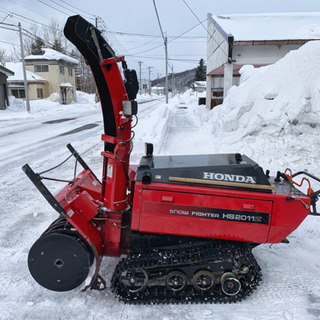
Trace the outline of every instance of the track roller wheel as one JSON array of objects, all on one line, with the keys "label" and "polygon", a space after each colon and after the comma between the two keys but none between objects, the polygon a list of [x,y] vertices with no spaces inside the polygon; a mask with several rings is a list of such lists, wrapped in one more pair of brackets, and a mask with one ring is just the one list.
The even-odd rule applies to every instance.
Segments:
[{"label": "track roller wheel", "polygon": [[144,269],[140,268],[139,269],[131,270],[126,271],[120,278],[120,282],[124,285],[127,290],[132,293],[137,293],[141,292],[145,290],[148,284],[149,278],[147,273]]},{"label": "track roller wheel", "polygon": [[201,270],[197,272],[196,272],[193,277],[192,279],[192,283],[194,287],[197,291],[204,292],[206,292],[210,290],[214,287],[216,282],[216,278],[211,271],[207,270]]},{"label": "track roller wheel", "polygon": [[183,272],[179,271],[172,271],[166,276],[165,280],[165,284],[166,288],[170,291],[178,292],[183,290],[187,284],[187,278],[185,274]]},{"label": "track roller wheel", "polygon": [[49,290],[58,291],[68,291],[77,287],[87,278],[91,264],[90,261],[91,252],[85,241],[79,234],[75,235],[71,235],[63,233],[55,232],[53,233],[45,234],[36,241],[30,250],[28,257],[28,264],[29,270],[34,279],[41,285]]},{"label": "track roller wheel", "polygon": [[221,277],[221,281],[220,279],[221,284],[221,288],[224,293],[229,296],[234,296],[238,294],[241,289],[241,285],[240,281],[236,278],[235,274],[234,274],[230,272],[225,272]]}]

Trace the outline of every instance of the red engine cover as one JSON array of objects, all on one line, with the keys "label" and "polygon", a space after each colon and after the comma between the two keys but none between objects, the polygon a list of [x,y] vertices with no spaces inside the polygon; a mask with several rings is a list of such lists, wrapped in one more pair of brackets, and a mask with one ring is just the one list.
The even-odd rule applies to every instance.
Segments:
[{"label": "red engine cover", "polygon": [[[132,218],[132,229],[140,232],[157,233],[185,236],[212,238],[259,243],[273,243],[280,242],[296,228],[308,214],[308,210],[301,201],[287,200],[288,194],[277,191],[271,193],[189,185],[156,183],[146,184],[136,181]],[[294,197],[301,199],[306,205],[310,205],[310,198],[301,194]]]}]

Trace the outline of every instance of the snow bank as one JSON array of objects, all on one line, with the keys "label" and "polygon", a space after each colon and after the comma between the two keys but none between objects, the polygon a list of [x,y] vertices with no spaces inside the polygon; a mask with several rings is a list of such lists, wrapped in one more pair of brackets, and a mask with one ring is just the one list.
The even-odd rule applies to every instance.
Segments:
[{"label": "snow bank", "polygon": [[[215,151],[244,152],[262,164],[289,165],[302,169],[310,166],[319,173],[319,169],[316,166],[319,151],[315,146],[319,144],[320,136],[320,54],[320,41],[314,41],[306,44],[299,49],[288,53],[284,58],[272,65],[255,69],[251,66],[245,66],[240,70],[241,76],[241,82],[239,86],[230,89],[223,104],[210,111],[201,110],[204,123],[214,136],[213,141]],[[303,153],[304,161],[300,160]],[[283,161],[284,157],[288,161]]]},{"label": "snow bank", "polygon": [[76,93],[77,103],[84,104],[91,103],[95,103],[95,94],[89,94],[81,91],[77,91]]},{"label": "snow bank", "polygon": [[0,115],[2,119],[14,119],[33,118],[44,117],[57,114],[62,114],[66,113],[75,112],[80,109],[93,110],[100,108],[100,104],[94,102],[95,94],[90,94],[79,91],[76,92],[77,101],[67,105],[60,105],[60,97],[58,93],[53,93],[50,97],[43,99],[30,101],[30,107],[31,111],[29,114],[26,110],[26,102],[21,99],[18,99],[13,96],[9,96],[9,105],[6,110],[1,110]]}]

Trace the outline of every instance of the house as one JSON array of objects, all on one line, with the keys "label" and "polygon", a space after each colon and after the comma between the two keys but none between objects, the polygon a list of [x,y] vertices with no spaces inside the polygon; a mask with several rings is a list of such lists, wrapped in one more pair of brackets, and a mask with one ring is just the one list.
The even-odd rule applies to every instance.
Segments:
[{"label": "house", "polygon": [[[14,72],[14,75],[10,75],[7,80],[8,84],[8,88],[9,94],[17,98],[22,99],[26,98],[25,92],[23,70],[23,66],[21,62],[16,63],[12,62],[8,62],[5,66]],[[45,97],[45,93],[49,91],[47,89],[48,85],[47,80],[43,78],[28,70],[26,70],[26,74],[28,87],[29,99],[32,100],[40,99]]]},{"label": "house", "polygon": [[202,92],[206,91],[206,81],[195,81],[191,83],[190,84],[190,85],[193,90],[193,91],[198,92]]},{"label": "house", "polygon": [[9,105],[8,94],[7,77],[9,76],[13,76],[14,74],[14,72],[2,66],[0,66],[0,110],[4,110]]},{"label": "house", "polygon": [[142,94],[150,93],[150,81],[146,79],[139,79],[139,93]]},{"label": "house", "polygon": [[68,104],[73,101],[76,101],[76,96],[75,69],[79,61],[53,49],[43,48],[37,53],[25,57],[26,65],[27,70],[39,76],[47,81],[45,88],[44,86],[43,97],[45,98],[56,92],[60,94],[60,99],[62,104]]},{"label": "house", "polygon": [[165,87],[164,87],[160,85],[156,85],[156,86],[151,87],[151,93],[158,94],[160,95],[165,94]]},{"label": "house", "polygon": [[297,49],[308,41],[320,39],[320,13],[279,13],[275,14],[237,14],[217,16],[208,13],[207,61],[207,84],[206,99],[207,107],[211,108],[218,104],[222,103],[223,99],[232,85],[238,85],[240,76],[239,71],[243,65],[248,64],[258,67],[274,63],[286,55],[289,51]]}]

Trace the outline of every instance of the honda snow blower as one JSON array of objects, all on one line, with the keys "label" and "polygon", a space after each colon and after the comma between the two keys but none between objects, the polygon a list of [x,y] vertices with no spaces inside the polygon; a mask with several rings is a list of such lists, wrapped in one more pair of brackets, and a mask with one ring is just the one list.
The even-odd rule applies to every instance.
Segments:
[{"label": "honda snow blower", "polygon": [[[107,286],[99,271],[103,255],[117,257],[125,255],[115,268],[111,281],[111,289],[120,300],[130,303],[196,303],[237,302],[248,296],[257,286],[261,278],[261,270],[252,253],[252,249],[260,244],[286,242],[286,237],[294,231],[309,214],[316,214],[316,203],[320,191],[313,191],[306,176],[319,182],[318,178],[304,172],[293,174],[288,170],[283,173],[278,172],[276,178],[270,178],[258,164],[245,155],[237,154],[187,155],[181,156],[153,156],[153,144],[146,144],[146,152],[138,166],[130,165],[129,159],[132,148],[132,121],[136,118],[137,108],[136,95],[139,87],[136,72],[127,68],[124,57],[118,57],[96,28],[80,16],[73,16],[68,19],[64,31],[65,35],[80,51],[91,68],[99,92],[104,122],[103,174],[100,181],[73,147],[67,146],[77,162],[83,167],[83,171],[71,181],[54,197],[45,185],[43,173],[35,173],[28,164],[23,166],[23,170],[53,208],[58,212],[59,216],[32,246],[28,256],[28,265],[31,275],[41,286],[54,291],[68,291],[76,288],[85,282],[91,269],[91,280],[85,288],[102,290]],[[303,176],[301,184],[305,181],[310,185],[306,195],[296,188],[298,176]],[[121,75],[118,64],[122,64],[124,80]]]}]

